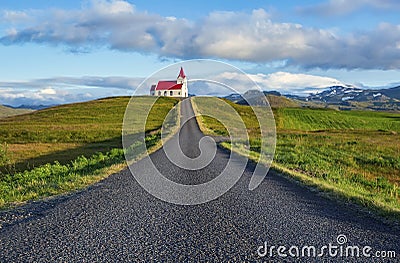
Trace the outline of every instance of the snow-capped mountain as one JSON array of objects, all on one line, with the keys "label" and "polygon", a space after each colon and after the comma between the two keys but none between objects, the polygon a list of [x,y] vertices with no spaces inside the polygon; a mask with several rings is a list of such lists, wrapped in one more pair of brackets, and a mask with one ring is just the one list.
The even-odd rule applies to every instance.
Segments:
[{"label": "snow-capped mountain", "polygon": [[[357,109],[361,110],[364,109],[394,111],[400,111],[400,86],[392,88],[378,89],[363,89],[350,85],[345,85],[341,86],[334,86],[328,87],[321,92],[304,97],[288,94],[282,95],[276,91],[266,91],[262,92],[249,90],[244,94],[230,94],[229,96],[223,97],[239,104],[246,104],[246,102],[250,100],[253,105],[264,105],[260,102],[266,102],[263,100],[259,100],[258,97],[263,96],[269,96],[270,104],[276,107],[324,107],[347,110]],[[272,100],[276,100],[275,101],[271,103]],[[245,97],[247,101],[244,100]]]},{"label": "snow-capped mountain", "polygon": [[365,101],[372,102],[377,101],[384,102],[389,101],[394,98],[387,97],[381,90],[370,90],[362,89],[349,85],[344,86],[334,86],[330,87],[326,90],[319,93],[310,95],[311,96],[306,97],[306,100],[311,101],[318,101],[328,103],[341,104],[348,101],[356,101],[361,102]]},{"label": "snow-capped mountain", "polygon": [[397,111],[400,110],[400,86],[388,89],[363,89],[348,85],[343,86],[335,86],[329,87],[324,91],[301,98],[297,97],[296,99],[306,102],[310,102],[321,103],[325,105],[336,105],[340,109],[362,109],[385,110],[393,110]]}]

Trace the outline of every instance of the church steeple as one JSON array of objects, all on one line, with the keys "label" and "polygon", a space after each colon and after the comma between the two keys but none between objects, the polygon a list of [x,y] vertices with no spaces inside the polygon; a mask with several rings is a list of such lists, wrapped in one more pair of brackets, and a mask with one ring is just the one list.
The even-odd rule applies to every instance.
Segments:
[{"label": "church steeple", "polygon": [[185,79],[186,77],[186,76],[182,67],[181,66],[180,71],[178,76],[178,80],[180,78]]}]

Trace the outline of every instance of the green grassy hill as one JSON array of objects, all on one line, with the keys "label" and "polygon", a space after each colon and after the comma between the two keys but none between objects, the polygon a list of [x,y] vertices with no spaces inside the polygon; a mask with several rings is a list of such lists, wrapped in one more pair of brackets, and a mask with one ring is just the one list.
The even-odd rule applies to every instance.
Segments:
[{"label": "green grassy hill", "polygon": [[[122,124],[126,107],[130,99],[129,97],[117,97],[53,107],[28,114],[0,119],[0,208],[7,207],[27,201],[67,192],[81,188],[100,180],[125,167],[124,153],[121,144]],[[156,146],[160,139],[159,131],[166,115],[179,100],[172,98],[159,98],[151,109],[150,114],[145,127],[147,134],[145,142],[148,147]],[[138,111],[134,114],[142,114],[139,110],[152,104],[154,98],[146,97],[135,97],[135,104]]]},{"label": "green grassy hill", "polygon": [[[276,108],[273,113],[276,122],[277,136],[276,148],[273,165],[274,168],[310,185],[316,186],[334,195],[354,200],[383,213],[400,218],[400,114],[368,111],[341,111],[326,109],[288,108]],[[257,160],[261,149],[259,128],[252,109],[248,106],[240,105],[230,102],[242,118],[247,128],[250,139],[250,151],[244,150],[243,154],[248,154]],[[201,127],[205,127],[204,131],[213,134],[228,135],[220,121],[229,122],[225,120],[216,120],[209,117],[200,117]],[[208,98],[194,97],[195,107],[200,114],[207,111],[211,106]],[[233,118],[235,117],[225,114],[224,118]],[[229,148],[229,143],[224,145]]]},{"label": "green grassy hill", "polygon": [[26,109],[15,109],[1,105],[0,106],[0,118],[6,117],[23,114],[32,112],[34,110]]},{"label": "green grassy hill", "polygon": [[298,102],[289,98],[283,96],[279,96],[271,94],[263,95],[265,94],[261,93],[254,96],[251,96],[247,97],[247,100],[244,99],[236,101],[231,101],[238,104],[239,105],[248,105],[248,101],[251,105],[258,105],[260,106],[265,105],[265,95],[267,99],[271,108],[275,108],[294,107],[300,107],[301,103]]},{"label": "green grassy hill", "polygon": [[271,108],[285,108],[300,107],[300,103],[297,102],[291,99],[287,98],[283,96],[269,95],[267,95],[267,99],[269,103]]},{"label": "green grassy hill", "polygon": [[[37,111],[27,114],[0,119],[0,144],[7,144],[8,152],[13,164],[18,171],[35,167],[39,165],[57,160],[61,163],[66,163],[81,155],[89,156],[99,151],[105,152],[113,148],[121,147],[121,133],[123,118],[129,97],[115,97],[102,99],[86,102],[63,105]],[[161,117],[166,115],[172,106],[177,103],[177,99],[165,98],[160,98],[153,110],[158,112],[159,119],[152,119],[147,125],[147,130],[155,130],[161,127],[162,121]],[[136,102],[145,104],[150,102],[148,97],[142,97]]]}]

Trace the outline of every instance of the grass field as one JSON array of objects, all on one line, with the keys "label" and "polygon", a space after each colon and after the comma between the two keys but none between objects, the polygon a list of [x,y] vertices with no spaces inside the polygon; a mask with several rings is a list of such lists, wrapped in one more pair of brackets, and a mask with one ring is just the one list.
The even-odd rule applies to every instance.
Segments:
[{"label": "grass field", "polygon": [[[273,167],[294,177],[308,184],[314,185],[336,195],[354,200],[379,211],[398,216],[400,209],[400,114],[366,111],[340,111],[320,109],[278,108],[274,110],[277,132],[277,145]],[[9,117],[0,119],[0,208],[30,200],[78,189],[103,178],[112,172],[122,168],[124,161],[121,145],[121,127],[126,106],[129,101],[129,97],[117,97],[55,107],[22,115]],[[147,142],[148,146],[155,145],[159,140],[159,130],[165,115],[179,100],[161,97],[153,108],[146,124]],[[239,105],[226,101],[243,119],[250,137],[250,157],[257,158],[261,148],[260,141],[260,128],[254,116],[254,112],[247,106]],[[239,126],[232,120],[228,111],[210,105],[210,100],[196,96],[194,100],[196,110],[201,113],[211,113],[224,119],[234,128]],[[227,132],[221,123],[210,117],[202,117],[199,124],[206,133],[226,136]],[[136,100],[138,104],[148,105],[150,98],[143,97]],[[138,105],[136,114],[142,114]]]},{"label": "grass field", "polygon": [[310,109],[288,108],[282,108],[275,111],[275,116],[277,128],[283,130],[299,130],[314,131],[327,129],[332,130],[357,130],[368,131],[372,130],[393,131],[400,131],[400,114],[396,114],[383,112],[365,111],[340,111],[325,109]]},{"label": "grass field", "polygon": [[[130,98],[126,97],[116,97],[81,103],[65,105],[42,110],[27,114],[0,119],[0,207],[65,192],[85,186],[107,176],[110,172],[122,167],[124,160],[121,142],[122,124],[125,110]],[[147,138],[146,142],[148,146],[153,146],[160,140],[159,131],[165,116],[179,100],[170,98],[160,98],[151,110],[146,126]],[[134,101],[138,104],[148,105],[152,100],[148,97],[140,97]]]},{"label": "grass field", "polygon": [[[121,148],[121,131],[124,113],[130,97],[116,97],[55,107],[23,115],[0,119],[0,142],[7,151],[13,167],[17,171],[28,169],[56,160],[63,164],[67,163],[81,155],[88,157],[99,151],[108,151],[114,148]],[[177,100],[166,98],[160,98],[156,106],[151,110],[158,113],[150,116],[165,116]],[[146,125],[146,131],[158,130],[162,122],[161,117],[157,119],[150,118]],[[150,103],[149,98],[144,97],[135,103]],[[4,168],[0,170],[4,172]]]},{"label": "grass field", "polygon": [[[285,108],[274,109],[277,132],[277,142],[273,168],[285,172],[304,182],[318,187],[336,195],[356,201],[386,214],[400,217],[400,114],[366,111],[340,111],[320,109]],[[243,118],[250,137],[250,156],[256,157],[260,149],[259,129],[257,129],[257,122],[253,112],[248,106],[243,106],[230,103]],[[226,131],[220,122],[208,117],[202,117],[198,119],[208,133],[219,135],[227,135]],[[207,112],[210,103],[207,98],[195,97],[194,102],[199,113]]]}]

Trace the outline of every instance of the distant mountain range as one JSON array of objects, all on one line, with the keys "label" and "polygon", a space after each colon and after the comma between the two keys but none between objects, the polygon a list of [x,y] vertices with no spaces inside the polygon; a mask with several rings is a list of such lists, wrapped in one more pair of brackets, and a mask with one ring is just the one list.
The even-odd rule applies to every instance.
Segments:
[{"label": "distant mountain range", "polygon": [[262,92],[253,90],[242,94],[231,94],[223,98],[225,98],[239,104],[247,104],[247,100],[251,105],[262,105],[266,102],[260,96],[267,96],[270,103],[271,107],[317,107],[334,108],[343,110],[362,109],[400,111],[400,86],[387,89],[378,89],[374,90],[370,89],[362,89],[349,85],[344,86],[334,86],[328,87],[321,92],[304,97],[292,95],[283,95],[276,91],[266,91]]},{"label": "distant mountain range", "polygon": [[4,105],[4,106],[15,109],[26,109],[37,110],[49,108],[54,106],[58,106],[58,104],[46,105],[41,105],[43,104],[37,105],[28,105],[25,104],[18,106]]},{"label": "distant mountain range", "polygon": [[350,86],[333,86],[319,93],[314,94],[310,95],[302,100],[313,100],[331,103],[340,103],[346,101],[357,101],[361,102],[370,101],[381,101],[396,100],[400,100],[400,86],[395,88],[387,89],[371,90],[367,89],[367,90],[354,87],[349,85]]},{"label": "distant mountain range", "polygon": [[310,95],[304,98],[300,97],[295,98],[304,102],[314,102],[332,106],[336,106],[340,109],[346,110],[347,109],[362,109],[385,110],[393,110],[400,111],[400,86],[388,89],[362,89],[351,86],[333,86],[319,93]]},{"label": "distant mountain range", "polygon": [[8,105],[0,105],[0,118],[13,116],[28,113],[33,112],[33,111],[47,108],[55,106],[58,106],[56,105],[21,105],[17,107]]}]

